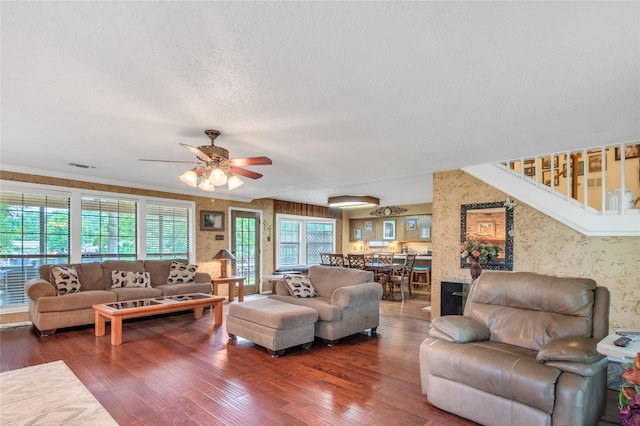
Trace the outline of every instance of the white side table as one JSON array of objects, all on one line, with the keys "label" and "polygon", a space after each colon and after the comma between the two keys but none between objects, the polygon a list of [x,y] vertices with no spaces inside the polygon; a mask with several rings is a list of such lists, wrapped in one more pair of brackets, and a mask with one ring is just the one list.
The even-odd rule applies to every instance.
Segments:
[{"label": "white side table", "polygon": [[608,372],[608,389],[619,390],[625,381],[621,376],[624,371],[621,363],[632,363],[638,352],[640,352],[640,336],[633,337],[634,340],[626,347],[617,347],[613,342],[622,336],[613,333],[606,337],[597,344],[597,351],[601,354],[607,356],[609,361]]}]

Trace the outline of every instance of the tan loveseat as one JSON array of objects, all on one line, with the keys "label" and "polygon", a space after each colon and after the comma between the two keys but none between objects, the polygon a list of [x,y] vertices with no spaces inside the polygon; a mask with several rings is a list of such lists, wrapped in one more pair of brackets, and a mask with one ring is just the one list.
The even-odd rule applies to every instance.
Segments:
[{"label": "tan loveseat", "polygon": [[[197,272],[192,283],[182,283],[166,284],[170,271],[171,260],[126,261],[108,260],[103,262],[57,265],[41,265],[38,270],[40,277],[25,282],[25,291],[29,298],[29,315],[35,332],[40,335],[47,335],[55,333],[55,329],[95,323],[92,305],[127,300],[193,293],[213,293],[210,274]],[[80,291],[59,296],[51,269],[56,266],[73,267],[77,272],[80,284]],[[151,287],[138,287],[112,288],[112,271],[150,272]],[[179,261],[187,263],[186,259]]]},{"label": "tan loveseat", "polygon": [[443,316],[432,321],[429,336],[420,346],[420,367],[422,390],[430,403],[444,410],[486,425],[596,425],[606,406],[607,359],[596,352],[596,343],[608,334],[609,291],[589,279],[545,276],[533,273],[484,271],[469,294],[463,316]]},{"label": "tan loveseat", "polygon": [[373,273],[368,271],[338,267],[314,265],[309,268],[308,276],[318,294],[314,298],[301,298],[292,296],[283,280],[276,282],[275,294],[268,297],[272,299],[315,309],[318,313],[318,320],[315,324],[315,336],[322,338],[331,345],[341,338],[369,329],[374,334],[379,324],[379,305],[383,290],[379,283],[373,282]]}]

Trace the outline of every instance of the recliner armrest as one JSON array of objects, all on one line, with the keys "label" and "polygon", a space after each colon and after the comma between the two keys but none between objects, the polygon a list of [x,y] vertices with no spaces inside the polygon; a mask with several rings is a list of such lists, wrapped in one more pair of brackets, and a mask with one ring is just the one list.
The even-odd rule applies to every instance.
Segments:
[{"label": "recliner armrest", "polygon": [[490,331],[488,327],[469,317],[455,315],[450,316],[442,316],[435,319],[431,322],[429,332],[429,337],[434,337],[455,343],[463,343],[475,341],[482,341],[489,340],[490,336]]},{"label": "recliner armrest", "polygon": [[598,361],[603,358],[603,355],[599,354],[596,348],[598,341],[597,339],[586,337],[569,337],[551,340],[547,343],[539,350],[536,358],[539,363],[547,363],[550,361],[572,362],[583,363],[593,363]]},{"label": "recliner armrest", "polygon": [[355,306],[381,300],[383,290],[379,283],[366,282],[364,283],[338,288],[332,293],[331,304],[337,306],[342,309],[353,306]]},{"label": "recliner armrest", "polygon": [[42,297],[49,296],[57,296],[57,290],[55,286],[50,282],[40,278],[29,279],[25,284],[25,292],[29,298],[35,301]]}]

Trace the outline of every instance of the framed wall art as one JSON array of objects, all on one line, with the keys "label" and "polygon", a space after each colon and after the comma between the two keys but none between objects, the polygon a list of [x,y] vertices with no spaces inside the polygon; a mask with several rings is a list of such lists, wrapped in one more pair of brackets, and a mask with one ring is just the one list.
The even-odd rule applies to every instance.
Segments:
[{"label": "framed wall art", "polygon": [[386,240],[395,240],[395,220],[387,220],[383,221],[383,239]]},{"label": "framed wall art", "polygon": [[430,239],[431,237],[431,232],[430,227],[421,227],[420,234],[420,238],[423,239]]},{"label": "framed wall art", "polygon": [[408,231],[412,231],[417,230],[417,219],[413,218],[406,220],[406,230]]},{"label": "framed wall art", "polygon": [[[634,145],[628,145],[624,147],[625,151],[625,159],[629,159],[636,158],[640,157],[640,144],[636,144]],[[620,162],[621,158],[621,152],[619,147],[615,147],[615,160]]]},{"label": "framed wall art", "polygon": [[224,231],[224,212],[212,211],[200,211],[200,231]]}]

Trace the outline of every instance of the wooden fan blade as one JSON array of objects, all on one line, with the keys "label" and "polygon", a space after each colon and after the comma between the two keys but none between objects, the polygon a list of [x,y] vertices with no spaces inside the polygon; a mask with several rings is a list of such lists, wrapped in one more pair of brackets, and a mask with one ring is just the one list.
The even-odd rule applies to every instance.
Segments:
[{"label": "wooden fan blade", "polygon": [[202,164],[201,162],[191,161],[187,161],[167,160],[147,159],[139,159],[139,161],[158,162],[174,163],[189,164],[196,164],[200,165]]},{"label": "wooden fan blade", "polygon": [[200,159],[208,163],[213,161],[213,159],[203,152],[197,148],[189,145],[188,144],[180,143],[180,145],[186,148]]},{"label": "wooden fan blade", "polygon": [[231,167],[230,172],[233,174],[235,174],[253,179],[258,179],[262,177],[264,175],[252,171],[236,167]]},{"label": "wooden fan blade", "polygon": [[262,156],[263,157],[257,157],[241,158],[231,159],[229,160],[233,166],[243,166],[266,165],[271,165],[272,161],[270,158]]}]

